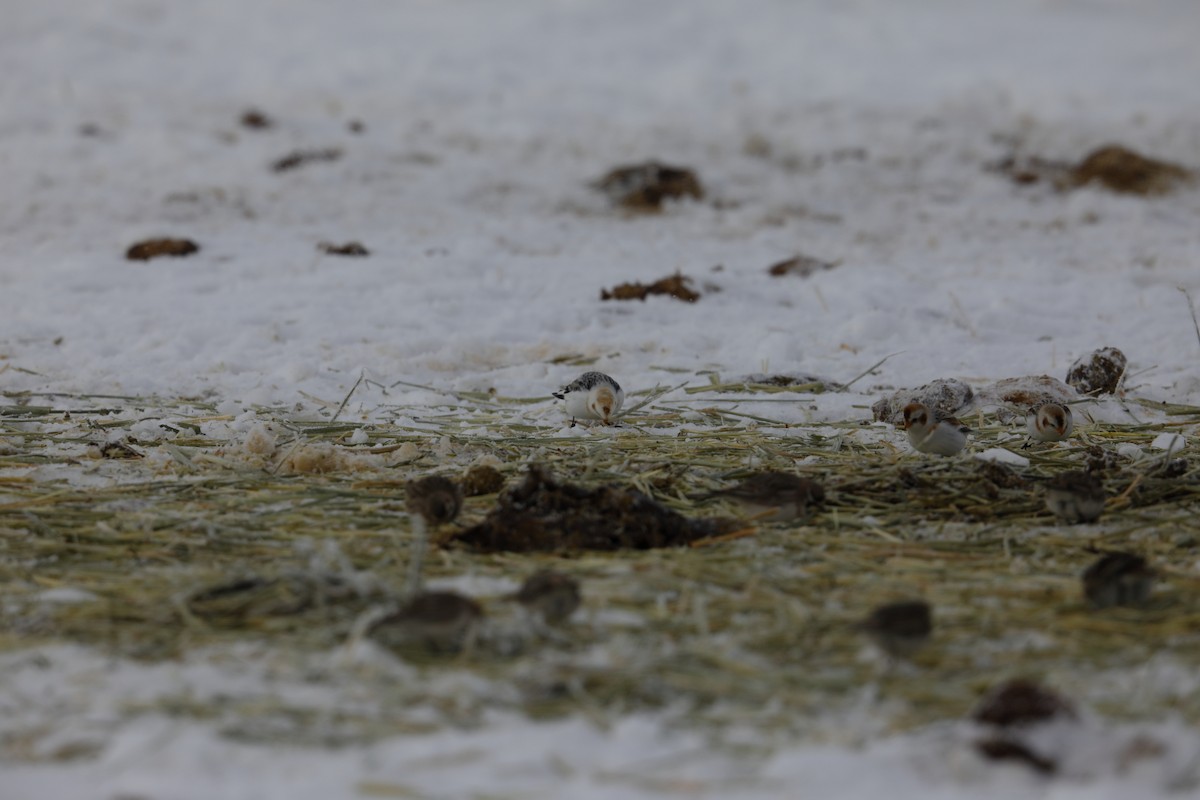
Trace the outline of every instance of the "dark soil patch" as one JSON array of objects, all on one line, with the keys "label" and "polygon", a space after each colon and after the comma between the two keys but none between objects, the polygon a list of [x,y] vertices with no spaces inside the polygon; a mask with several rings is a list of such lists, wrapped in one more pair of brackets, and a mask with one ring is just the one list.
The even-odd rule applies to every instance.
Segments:
[{"label": "dark soil patch", "polygon": [[1145,196],[1165,194],[1192,177],[1193,173],[1182,166],[1147,157],[1119,145],[1108,145],[1094,151],[1073,167],[1070,173],[1070,180],[1073,186],[1081,186],[1095,182],[1114,192]]},{"label": "dark soil patch", "polygon": [[1066,381],[1080,393],[1086,395],[1115,394],[1127,368],[1127,357],[1116,347],[1104,347],[1076,360],[1069,370]]},{"label": "dark soil patch", "polygon": [[687,168],[666,165],[653,160],[642,164],[622,166],[614,169],[593,184],[595,188],[607,194],[614,204],[627,209],[643,212],[658,212],[665,200],[689,197],[699,200],[704,198],[704,190],[695,172]]},{"label": "dark soil patch", "polygon": [[200,248],[193,240],[180,238],[156,238],[142,241],[130,246],[126,252],[126,259],[143,261],[165,256],[176,257],[184,257],[198,252]]},{"label": "dark soil patch", "polygon": [[327,148],[318,150],[305,150],[295,151],[283,157],[272,163],[271,168],[275,172],[284,172],[315,163],[336,161],[344,155],[340,148]]},{"label": "dark soil patch", "polygon": [[1076,163],[1046,159],[1038,156],[1010,155],[989,166],[990,169],[1004,175],[1020,186],[1046,182],[1062,192],[1095,183],[1113,192],[1143,196],[1167,194],[1196,177],[1194,172],[1179,165],[1145,156],[1121,145],[1107,145],[1093,151]]},{"label": "dark soil patch", "polygon": [[717,520],[693,520],[669,509],[637,491],[611,486],[602,486],[594,489],[556,481],[540,465],[531,465],[523,480],[499,496],[496,506],[483,521],[460,534],[455,540],[474,550],[482,552],[549,552],[637,550],[683,545],[719,533]]},{"label": "dark soil patch", "polygon": [[328,242],[318,242],[317,249],[325,254],[350,257],[366,257],[370,255],[370,251],[365,246],[358,242],[354,241],[339,245]]},{"label": "dark soil patch", "polygon": [[840,262],[829,262],[805,255],[801,254],[775,264],[768,268],[768,274],[774,277],[781,277],[789,275],[806,278],[817,272],[831,270],[838,266]]},{"label": "dark soil patch", "polygon": [[701,294],[690,287],[692,279],[679,273],[658,280],[651,284],[643,284],[639,282],[619,284],[611,290],[601,290],[601,300],[645,300],[648,295],[667,295],[686,302],[694,302],[701,298]]},{"label": "dark soil patch", "polygon": [[275,123],[273,119],[263,112],[257,109],[248,109],[240,116],[239,121],[243,127],[253,130],[266,130],[274,127]]}]

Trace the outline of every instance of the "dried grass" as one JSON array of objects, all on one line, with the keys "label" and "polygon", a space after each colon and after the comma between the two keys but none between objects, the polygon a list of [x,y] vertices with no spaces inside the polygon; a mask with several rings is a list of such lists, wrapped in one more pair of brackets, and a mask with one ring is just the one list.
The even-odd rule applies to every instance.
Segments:
[{"label": "dried grass", "polygon": [[[1139,666],[1153,655],[1200,667],[1200,525],[1200,450],[1189,442],[1169,479],[1163,458],[1119,463],[1104,475],[1109,501],[1100,525],[1059,526],[1044,508],[1039,482],[1055,473],[1084,466],[1089,447],[1146,446],[1163,430],[1195,434],[1200,408],[1145,403],[1169,421],[1126,426],[1084,425],[1068,445],[1022,449],[1014,426],[975,418],[975,449],[1002,446],[1029,457],[1029,467],[1015,471],[969,458],[943,459],[909,455],[896,437],[859,436],[860,423],[796,425],[771,418],[770,403],[793,399],[799,387],[725,385],[690,386],[683,400],[663,400],[664,389],[634,397],[624,428],[568,439],[524,413],[537,399],[458,393],[442,408],[422,408],[420,427],[291,420],[279,409],[258,412],[278,436],[269,442],[262,430],[214,439],[205,423],[228,421],[205,403],[155,398],[58,397],[0,409],[0,577],[6,588],[0,615],[0,650],[61,641],[84,642],[118,654],[152,660],[178,657],[195,648],[250,639],[310,653],[346,644],[362,614],[398,600],[412,524],[404,509],[403,480],[426,471],[461,475],[474,462],[493,464],[510,485],[533,460],[573,483],[633,487],[688,517],[729,516],[732,507],[689,498],[726,484],[751,468],[797,470],[826,484],[826,507],[804,524],[749,526],[691,547],[615,553],[476,554],[456,545],[452,530],[427,563],[426,578],[521,579],[549,564],[582,580],[585,610],[552,640],[523,630],[516,612],[501,595],[480,597],[494,627],[453,664],[507,689],[478,703],[514,706],[534,716],[582,713],[599,720],[629,709],[684,705],[693,724],[753,721],[760,728],[826,736],[815,717],[861,702],[863,686],[877,686],[890,725],[899,730],[965,714],[986,687],[1018,674],[1058,678],[1082,699],[1117,717],[1154,718],[1168,710],[1200,723],[1200,698],[1155,690],[1124,698],[1105,695],[1088,677]],[[1078,577],[1100,550],[1139,551],[1162,574],[1146,608],[1093,611],[1082,600]],[[853,626],[877,603],[922,596],[935,608],[935,635],[911,666],[889,666]],[[100,438],[125,438],[150,407],[177,433],[173,439],[136,444],[144,459],[84,461],[79,455]],[[360,739],[393,733],[410,724],[365,719],[345,722]],[[495,493],[467,498],[459,527],[477,523],[497,502]],[[45,591],[66,588],[92,593],[93,601],[46,603]],[[716,401],[740,391],[741,405],[727,408]],[[255,709],[244,709],[244,730],[254,730]]]}]

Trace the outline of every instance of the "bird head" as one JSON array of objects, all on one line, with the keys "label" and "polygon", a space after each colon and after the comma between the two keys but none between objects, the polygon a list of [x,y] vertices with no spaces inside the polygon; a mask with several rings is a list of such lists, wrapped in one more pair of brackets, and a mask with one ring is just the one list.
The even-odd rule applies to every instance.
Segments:
[{"label": "bird head", "polygon": [[910,403],[903,409],[904,429],[907,430],[915,426],[919,428],[927,427],[931,422],[929,409],[924,405],[920,403]]}]

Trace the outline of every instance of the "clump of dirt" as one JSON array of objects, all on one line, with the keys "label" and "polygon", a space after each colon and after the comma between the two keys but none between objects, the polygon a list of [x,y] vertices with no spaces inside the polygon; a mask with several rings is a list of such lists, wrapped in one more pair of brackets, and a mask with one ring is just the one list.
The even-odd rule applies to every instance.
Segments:
[{"label": "clump of dirt", "polygon": [[1147,157],[1120,145],[1106,145],[1092,152],[1070,170],[1069,177],[1070,184],[1075,187],[1095,182],[1114,192],[1145,196],[1166,194],[1192,178],[1193,174],[1190,170],[1175,164]]},{"label": "clump of dirt", "polygon": [[693,279],[678,273],[658,280],[651,284],[643,284],[639,282],[619,284],[611,290],[601,290],[601,300],[645,300],[648,295],[667,295],[686,302],[696,302],[702,295],[689,287]]},{"label": "clump of dirt", "polygon": [[664,200],[691,197],[698,200],[704,197],[702,185],[694,172],[687,168],[671,166],[653,160],[640,164],[617,167],[591,185],[606,194],[615,205],[631,210],[643,212],[660,212]]},{"label": "clump of dirt", "polygon": [[1038,754],[1025,744],[1001,736],[981,740],[975,743],[976,750],[987,759],[997,761],[1018,761],[1024,763],[1039,773],[1046,775],[1052,775],[1057,771],[1058,765],[1055,760]]},{"label": "clump of dirt", "polygon": [[1127,357],[1117,347],[1104,347],[1076,360],[1069,370],[1066,381],[1080,393],[1085,395],[1116,394],[1127,367]]},{"label": "clump of dirt", "polygon": [[961,413],[973,400],[974,394],[971,388],[963,382],[956,379],[939,379],[916,389],[905,389],[899,390],[889,397],[883,398],[872,405],[874,419],[896,425],[902,424],[903,418],[903,410],[908,404],[916,402],[923,404],[939,415],[950,417]]},{"label": "clump of dirt", "polygon": [[314,163],[335,161],[341,158],[344,152],[339,148],[327,148],[318,150],[301,150],[295,151],[273,162],[270,169],[275,172],[282,172],[291,170]]},{"label": "clump of dirt", "polygon": [[984,757],[993,760],[1016,760],[1024,763],[1040,773],[1051,774],[1057,770],[1057,760],[1037,751],[1025,735],[1030,727],[1056,719],[1077,720],[1077,714],[1072,703],[1065,698],[1029,679],[1014,679],[993,688],[982,700],[971,716],[976,722],[990,726],[995,732],[990,736],[975,743],[976,750]]},{"label": "clump of dirt", "polygon": [[493,466],[486,464],[476,464],[469,468],[462,482],[462,489],[464,496],[471,497],[495,493],[501,490],[505,484],[505,480],[501,472]]},{"label": "clump of dirt", "polygon": [[239,119],[240,124],[246,128],[254,130],[266,130],[272,128],[275,124],[274,120],[265,113],[257,109],[250,108],[243,112]]},{"label": "clump of dirt", "polygon": [[534,464],[530,466],[523,480],[500,495],[494,508],[483,521],[461,533],[455,540],[479,552],[549,552],[637,550],[684,545],[720,532],[717,520],[694,520],[672,511],[637,491],[611,486],[603,486],[593,489],[554,480],[542,466]]},{"label": "clump of dirt", "polygon": [[1107,145],[1094,150],[1077,163],[1051,160],[1034,155],[1012,154],[989,166],[991,170],[1001,173],[1019,185],[1047,182],[1062,192],[1095,183],[1113,192],[1143,196],[1166,194],[1193,179],[1196,173],[1179,165],[1147,157],[1121,145]]},{"label": "clump of dirt", "polygon": [[164,256],[177,257],[184,257],[198,252],[200,248],[194,241],[182,238],[171,238],[165,237],[149,239],[131,245],[127,250],[125,255],[128,260],[135,260],[144,261]]},{"label": "clump of dirt", "polygon": [[1074,719],[1077,715],[1073,706],[1069,701],[1052,691],[1031,680],[1022,678],[1008,681],[992,689],[982,700],[971,716],[975,721],[1000,728],[1024,726],[1047,721],[1058,716]]},{"label": "clump of dirt", "polygon": [[838,261],[829,262],[802,254],[799,254],[791,258],[775,264],[768,268],[768,274],[774,277],[780,277],[788,275],[794,275],[802,278],[806,278],[817,272],[831,270],[838,266],[842,262]]},{"label": "clump of dirt", "polygon": [[350,257],[366,257],[370,255],[370,251],[363,245],[357,241],[353,241],[340,245],[336,245],[329,242],[322,241],[317,244],[317,249],[325,254]]}]

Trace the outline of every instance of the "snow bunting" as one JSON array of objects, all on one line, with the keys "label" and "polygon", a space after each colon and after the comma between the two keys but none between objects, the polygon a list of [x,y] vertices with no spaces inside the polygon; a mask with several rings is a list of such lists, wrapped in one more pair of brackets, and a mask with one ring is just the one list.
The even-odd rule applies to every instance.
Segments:
[{"label": "snow bunting", "polygon": [[532,613],[540,616],[543,621],[549,624],[559,624],[571,616],[581,603],[581,595],[579,583],[575,579],[561,573],[543,569],[529,577],[517,592],[510,596]]},{"label": "snow bunting", "polygon": [[1048,403],[1035,410],[1031,409],[1027,418],[1027,430],[1031,438],[1041,441],[1050,442],[1062,441],[1068,438],[1073,429],[1073,419],[1071,409],[1067,406],[1054,403]]},{"label": "snow bunting", "polygon": [[970,429],[954,418],[938,416],[926,406],[920,403],[910,403],[903,410],[904,428],[913,447],[920,452],[948,456],[958,454],[965,446]]},{"label": "snow bunting", "polygon": [[766,471],[753,474],[734,486],[713,492],[698,499],[710,497],[727,497],[737,502],[747,514],[754,516],[761,514],[764,521],[791,521],[805,515],[810,506],[823,502],[825,495],[824,488],[815,481],[789,473]]},{"label": "snow bunting", "polygon": [[453,481],[443,476],[431,475],[415,480],[408,481],[406,485],[406,507],[410,513],[423,519],[429,526],[433,527],[450,522],[457,517],[461,509],[462,499],[460,487]]},{"label": "snow bunting", "polygon": [[571,416],[573,427],[577,418],[598,419],[605,425],[613,425],[613,419],[623,404],[624,392],[613,378],[601,372],[591,371],[583,374],[577,379],[556,392],[552,393],[555,398],[565,401],[567,413]]},{"label": "snow bunting", "polygon": [[1104,555],[1088,567],[1081,577],[1085,596],[1096,608],[1107,608],[1113,606],[1137,606],[1145,602],[1149,595],[1155,573],[1142,557],[1124,552],[1111,552]]},{"label": "snow bunting", "polygon": [[1101,479],[1093,474],[1080,471],[1073,471],[1060,474],[1048,480],[1045,499],[1047,508],[1058,517],[1068,523],[1091,522],[1097,519],[1103,511],[1106,496]]},{"label": "snow bunting", "polygon": [[930,637],[932,629],[932,612],[930,606],[924,601],[917,600],[891,603],[876,608],[864,622],[858,627],[871,636],[883,650],[893,657],[908,657],[914,654]]},{"label": "snow bunting", "polygon": [[451,591],[429,591],[416,594],[405,606],[376,622],[370,629],[370,636],[386,646],[396,648],[419,646],[438,652],[458,652],[470,643],[483,616],[482,608],[472,599]]}]

